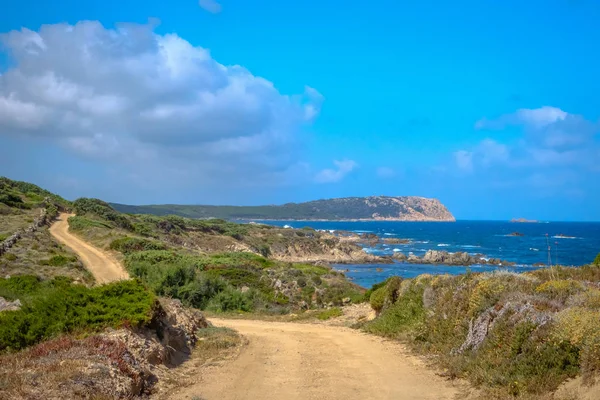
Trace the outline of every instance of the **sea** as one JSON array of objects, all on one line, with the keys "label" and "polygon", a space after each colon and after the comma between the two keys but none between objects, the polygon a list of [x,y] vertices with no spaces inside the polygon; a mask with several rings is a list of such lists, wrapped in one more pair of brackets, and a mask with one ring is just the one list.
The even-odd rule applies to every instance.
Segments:
[{"label": "sea", "polygon": [[[389,244],[381,243],[372,247],[365,246],[363,251],[377,255],[391,255],[395,252],[400,251],[407,255],[411,252],[419,257],[429,250],[442,250],[450,252],[467,252],[472,255],[482,254],[486,257],[515,262],[515,266],[510,267],[482,265],[473,265],[468,267],[472,271],[492,271],[498,269],[507,269],[518,273],[544,267],[534,264],[577,266],[591,263],[600,251],[600,222],[555,222],[519,223],[500,221],[413,222],[383,221],[277,221],[257,221],[281,227],[288,226],[295,228],[310,227],[318,230],[333,231],[341,230],[359,233],[373,233],[383,238],[393,238],[410,239],[407,244]],[[336,269],[345,273],[348,278],[357,284],[367,288],[394,275],[410,278],[424,273],[433,274],[460,274],[466,272],[467,267],[457,266],[396,263],[392,264],[353,264],[333,265]],[[515,232],[523,236],[511,236]]]}]

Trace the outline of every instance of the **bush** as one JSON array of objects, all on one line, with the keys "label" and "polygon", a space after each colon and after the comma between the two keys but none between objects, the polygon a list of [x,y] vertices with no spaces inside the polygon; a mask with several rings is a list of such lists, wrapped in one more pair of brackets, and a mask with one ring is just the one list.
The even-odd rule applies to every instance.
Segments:
[{"label": "bush", "polygon": [[600,253],[598,253],[598,254],[595,258],[593,262],[593,265],[600,266]]},{"label": "bush", "polygon": [[78,259],[74,256],[55,255],[49,259],[45,260],[40,260],[39,263],[40,265],[57,266],[63,266],[71,262],[76,262],[77,260]]},{"label": "bush", "polygon": [[253,296],[256,294],[251,290],[245,293],[239,291],[230,287],[228,287],[216,295],[208,304],[207,309],[216,312],[238,311],[249,312],[253,310]]},{"label": "bush", "polygon": [[126,216],[116,211],[107,203],[97,199],[81,198],[76,200],[73,203],[74,208],[78,216],[89,215],[95,215],[103,219],[114,223],[118,227],[129,230],[133,229],[131,222]]},{"label": "bush", "polygon": [[343,315],[343,313],[341,309],[337,307],[332,308],[321,312],[316,317],[320,320],[327,320],[331,318],[334,318],[339,317]]},{"label": "bush", "polygon": [[122,253],[127,254],[135,252],[151,250],[166,250],[167,246],[161,242],[145,239],[129,237],[123,237],[112,241],[109,246],[112,249],[118,251]]},{"label": "bush", "polygon": [[550,280],[540,285],[536,288],[536,292],[544,294],[551,298],[564,302],[568,297],[578,292],[583,290],[583,286],[580,282],[572,280]]},{"label": "bush", "polygon": [[56,279],[52,281],[40,282],[34,277],[19,277],[6,280],[15,282],[2,282],[0,286],[11,290],[13,296],[18,296],[24,303],[19,311],[8,311],[0,313],[0,351],[8,348],[18,350],[62,333],[98,331],[108,326],[116,327],[125,324],[140,326],[150,322],[155,301],[154,296],[137,281],[129,280],[91,288],[72,284],[66,279]]},{"label": "bush", "polygon": [[370,300],[370,304],[373,309],[378,313],[383,309],[384,304],[387,293],[387,291],[385,287],[380,287],[371,293]]},{"label": "bush", "polygon": [[[398,297],[397,300],[384,310],[378,318],[366,324],[365,329],[369,332],[388,337],[398,337],[402,334],[407,332],[424,322],[425,316],[425,309],[423,305],[423,290],[412,284],[409,289]],[[389,294],[384,287],[376,290],[371,297],[375,296],[377,299],[377,305],[382,304],[380,298],[382,297],[387,300]]]},{"label": "bush", "polygon": [[112,229],[111,225],[105,222],[94,220],[79,216],[73,216],[68,219],[69,229],[77,231],[82,231],[91,228],[103,228]]}]

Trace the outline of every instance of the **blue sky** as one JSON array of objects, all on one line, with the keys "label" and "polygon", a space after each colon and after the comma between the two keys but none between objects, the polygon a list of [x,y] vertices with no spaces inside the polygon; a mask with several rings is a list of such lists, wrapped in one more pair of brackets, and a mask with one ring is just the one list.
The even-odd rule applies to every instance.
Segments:
[{"label": "blue sky", "polygon": [[410,2],[307,1],[112,1],[64,1],[57,3],[5,0],[0,20],[0,175],[31,181],[71,198],[90,195],[110,201],[139,204],[154,203],[270,204],[330,197],[377,195],[416,195],[439,198],[460,219],[502,219],[522,217],[550,220],[600,220],[600,103],[599,96],[600,4],[591,0]]}]

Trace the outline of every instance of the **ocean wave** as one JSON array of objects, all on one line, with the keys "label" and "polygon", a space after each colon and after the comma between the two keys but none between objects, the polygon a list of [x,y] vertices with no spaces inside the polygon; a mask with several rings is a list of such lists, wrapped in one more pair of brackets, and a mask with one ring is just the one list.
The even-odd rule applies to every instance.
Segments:
[{"label": "ocean wave", "polygon": [[552,236],[552,238],[557,239],[582,239],[578,237],[566,236],[560,236],[556,235],[558,236]]},{"label": "ocean wave", "polygon": [[392,236],[394,234],[390,233],[384,233],[384,235],[388,236]]},{"label": "ocean wave", "polygon": [[536,252],[540,250],[536,248],[529,248],[529,250],[533,251],[537,251]]},{"label": "ocean wave", "polygon": [[360,233],[371,233],[374,231],[366,230],[354,230],[351,232]]},{"label": "ocean wave", "polygon": [[414,243],[423,244],[427,244],[431,242],[428,240],[424,240],[426,241],[414,241]]},{"label": "ocean wave", "polygon": [[460,245],[457,247],[466,248],[481,248],[481,246],[477,245]]},{"label": "ocean wave", "polygon": [[397,248],[395,248],[394,247],[393,252],[401,252],[401,250]]},{"label": "ocean wave", "polygon": [[438,247],[449,247],[450,245],[445,243],[441,243],[436,246]]}]

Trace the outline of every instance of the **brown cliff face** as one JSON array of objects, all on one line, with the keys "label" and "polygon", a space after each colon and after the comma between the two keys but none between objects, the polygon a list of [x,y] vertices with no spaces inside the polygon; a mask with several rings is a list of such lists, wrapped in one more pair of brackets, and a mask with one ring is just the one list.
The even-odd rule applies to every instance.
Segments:
[{"label": "brown cliff face", "polygon": [[392,197],[378,196],[376,197],[369,197],[365,198],[365,203],[375,211],[372,215],[372,219],[379,220],[418,221],[455,221],[455,218],[443,204],[439,200],[427,198],[410,196],[398,197]]}]

